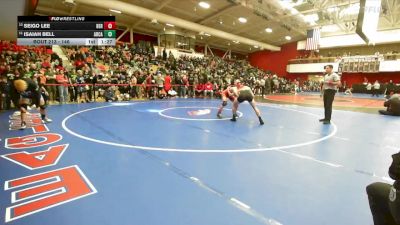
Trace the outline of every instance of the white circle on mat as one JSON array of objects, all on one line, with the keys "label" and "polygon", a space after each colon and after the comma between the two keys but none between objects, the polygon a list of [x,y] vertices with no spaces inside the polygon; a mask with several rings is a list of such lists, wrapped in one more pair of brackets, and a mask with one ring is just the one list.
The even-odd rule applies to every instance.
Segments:
[{"label": "white circle on mat", "polygon": [[[152,151],[180,152],[197,153],[235,153],[252,152],[273,151],[287,149],[296,148],[304,146],[310,145],[321,142],[330,138],[334,136],[337,131],[337,127],[335,123],[331,122],[331,126],[333,127],[332,132],[325,136],[317,139],[305,142],[295,144],[278,146],[266,147],[264,148],[260,147],[258,148],[240,149],[192,149],[172,148],[154,147],[134,145],[118,143],[106,141],[101,140],[90,137],[85,136],[69,129],[66,124],[68,120],[77,115],[87,112],[104,108],[113,107],[120,107],[122,106],[109,105],[104,106],[96,107],[79,111],[71,114],[65,118],[62,122],[62,126],[64,130],[70,134],[79,138],[97,143],[124,148],[137,149]],[[285,110],[292,111],[312,116],[313,117],[319,118],[319,115],[294,109],[281,107],[275,107],[268,104],[260,104],[259,102],[258,106],[265,106]]]}]

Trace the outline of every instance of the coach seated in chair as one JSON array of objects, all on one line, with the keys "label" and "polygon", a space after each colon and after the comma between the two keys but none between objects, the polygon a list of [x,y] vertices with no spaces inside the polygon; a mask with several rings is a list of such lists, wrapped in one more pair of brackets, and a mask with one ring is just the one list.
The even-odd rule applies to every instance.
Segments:
[{"label": "coach seated in chair", "polygon": [[393,94],[385,103],[384,101],[384,106],[387,107],[387,110],[379,110],[379,113],[385,115],[400,116],[400,95],[398,94]]},{"label": "coach seated in chair", "polygon": [[392,185],[385,183],[380,182],[376,182],[371,184],[366,187],[366,191],[368,195],[369,204],[371,211],[373,217],[374,225],[400,225],[400,152],[393,155],[392,156],[393,161],[389,169],[389,176],[396,181]]},{"label": "coach seated in chair", "polygon": [[117,100],[116,96],[115,95],[114,87],[112,86],[110,87],[109,87],[105,90],[104,95],[106,103],[107,102],[113,102]]}]

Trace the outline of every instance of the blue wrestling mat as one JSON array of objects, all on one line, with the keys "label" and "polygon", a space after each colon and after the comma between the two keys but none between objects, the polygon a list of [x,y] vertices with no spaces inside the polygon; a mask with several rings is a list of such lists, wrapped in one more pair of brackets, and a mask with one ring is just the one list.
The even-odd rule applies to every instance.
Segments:
[{"label": "blue wrestling mat", "polygon": [[323,109],[302,107],[294,105],[258,104],[266,125],[260,126],[257,118],[250,105],[246,103],[239,105],[240,117],[236,122],[231,122],[230,103],[224,111],[222,119],[217,119],[216,115],[220,100],[192,100],[181,100],[57,105],[49,107],[48,112],[54,123],[42,125],[35,111],[31,111],[28,129],[18,130],[19,116],[10,111],[0,114],[1,155],[0,162],[0,179],[3,187],[0,191],[0,224],[33,225],[130,225],[137,224],[172,225],[256,225],[260,224],[275,225],[359,225],[372,223],[365,187],[375,181],[391,182],[387,174],[392,154],[399,151],[398,141],[400,137],[398,130],[400,122],[397,118],[354,112],[334,110],[332,125],[323,125],[317,121],[323,116]]}]

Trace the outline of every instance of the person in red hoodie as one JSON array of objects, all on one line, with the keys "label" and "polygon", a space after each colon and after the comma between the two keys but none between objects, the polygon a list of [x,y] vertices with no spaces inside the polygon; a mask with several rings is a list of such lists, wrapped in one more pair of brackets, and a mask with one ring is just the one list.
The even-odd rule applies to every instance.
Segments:
[{"label": "person in red hoodie", "polygon": [[49,58],[47,59],[43,62],[41,66],[43,66],[41,67],[47,69],[51,67],[50,59]]},{"label": "person in red hoodie", "polygon": [[213,85],[209,80],[204,86],[204,97],[206,97],[208,93],[210,93],[210,97],[213,98]]},{"label": "person in red hoodie", "polygon": [[194,91],[196,91],[196,95],[199,96],[203,93],[204,89],[204,85],[200,83],[199,82],[196,86],[196,90]]},{"label": "person in red hoodie", "polygon": [[59,100],[60,104],[66,103],[68,98],[68,86],[69,80],[67,76],[65,75],[63,70],[61,70],[60,69],[59,74],[56,75],[56,80],[59,85],[58,84],[59,96]]},{"label": "person in red hoodie", "polygon": [[168,74],[167,74],[164,79],[164,89],[167,94],[171,89],[171,76]]}]

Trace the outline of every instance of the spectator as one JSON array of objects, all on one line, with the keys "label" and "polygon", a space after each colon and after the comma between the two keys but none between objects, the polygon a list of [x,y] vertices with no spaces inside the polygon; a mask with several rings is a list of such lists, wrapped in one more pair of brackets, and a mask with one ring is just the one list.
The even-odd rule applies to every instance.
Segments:
[{"label": "spectator", "polygon": [[349,95],[352,96],[352,88],[347,88],[344,93],[345,95]]},{"label": "spectator", "polygon": [[201,83],[200,83],[196,85],[196,96],[198,97],[202,95],[204,91],[204,85]]},{"label": "spectator", "polygon": [[396,225],[400,224],[400,159],[400,153],[397,153],[391,156],[393,160],[391,165],[389,168],[389,176],[395,181],[393,185],[388,184],[380,182],[372,183],[366,187],[366,191],[368,195],[369,204],[375,225]]},{"label": "spectator", "polygon": [[392,80],[391,79],[387,85],[385,93],[385,95],[389,95],[393,94],[395,90],[395,86]]},{"label": "spectator", "polygon": [[162,76],[161,72],[158,72],[157,77],[156,75],[155,82],[156,84],[158,89],[157,90],[157,95],[160,95],[160,91],[163,90],[164,90],[164,83],[165,79]]},{"label": "spectator", "polygon": [[369,83],[367,78],[365,76],[363,79],[363,84],[366,85]]},{"label": "spectator", "polygon": [[78,102],[78,87],[76,86],[77,80],[77,73],[75,69],[73,69],[69,75],[69,84],[71,84],[68,89],[70,97],[70,101],[73,102]]},{"label": "spectator", "polygon": [[150,72],[149,74],[146,78],[145,84],[146,86],[146,92],[147,98],[152,99],[154,99],[156,95],[156,93],[155,89],[157,89],[157,87],[155,87],[155,81],[152,74]]},{"label": "spectator", "polygon": [[111,87],[108,87],[105,91],[104,95],[106,103],[107,102],[112,102],[116,101],[117,98],[115,97],[114,86],[109,86]]},{"label": "spectator", "polygon": [[271,93],[272,81],[270,77],[271,76],[267,76],[265,80],[265,94],[269,95]]},{"label": "spectator", "polygon": [[169,96],[169,91],[170,91],[172,87],[171,84],[172,80],[170,75],[168,73],[165,78],[165,83],[164,87],[166,94],[167,92]]},{"label": "spectator", "polygon": [[260,81],[261,95],[263,98],[265,94],[265,88],[266,82],[264,78],[265,77],[261,77]]},{"label": "spectator", "polygon": [[366,88],[367,94],[371,94],[372,89],[372,85],[369,81],[366,86]]},{"label": "spectator", "polygon": [[387,110],[379,110],[379,113],[385,115],[400,116],[400,95],[398,94],[393,94],[385,103],[384,101],[384,106],[387,107]]},{"label": "spectator", "polygon": [[194,97],[194,92],[195,86],[194,88],[195,82],[195,75],[193,74],[189,74],[188,79],[188,96],[190,97]]},{"label": "spectator", "polygon": [[209,80],[204,86],[204,97],[205,97],[209,94],[210,94],[210,98],[213,98],[213,93],[214,93],[213,89],[213,85]]},{"label": "spectator", "polygon": [[0,80],[0,110],[5,110],[10,109],[11,102],[10,93],[9,95],[10,89],[10,88],[7,81],[7,77],[6,76],[2,76]]},{"label": "spectator", "polygon": [[166,61],[167,57],[167,52],[165,47],[163,50],[163,60]]},{"label": "spectator", "polygon": [[68,90],[69,78],[65,75],[63,70],[61,70],[60,69],[59,74],[56,75],[56,80],[58,84],[59,98],[59,100],[60,104],[64,104],[67,102],[68,96]]},{"label": "spectator", "polygon": [[373,98],[375,94],[378,98],[379,97],[380,87],[380,82],[379,84],[378,80],[376,80],[373,86],[373,91],[372,96]]},{"label": "spectator", "polygon": [[186,74],[183,74],[182,77],[182,86],[180,90],[181,90],[181,97],[187,98],[187,91],[189,84],[188,79]]},{"label": "spectator", "polygon": [[86,84],[84,75],[83,74],[82,70],[78,70],[77,73],[76,81],[78,92],[79,100],[81,103],[86,102],[86,103],[91,101],[89,99],[87,93],[89,90],[89,86]]},{"label": "spectator", "polygon": [[138,92],[137,79],[136,75],[134,75],[131,77],[130,86],[130,94],[132,98],[137,98],[139,97]]}]

